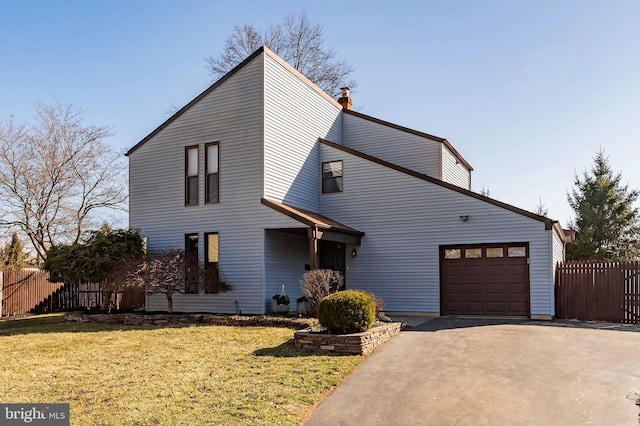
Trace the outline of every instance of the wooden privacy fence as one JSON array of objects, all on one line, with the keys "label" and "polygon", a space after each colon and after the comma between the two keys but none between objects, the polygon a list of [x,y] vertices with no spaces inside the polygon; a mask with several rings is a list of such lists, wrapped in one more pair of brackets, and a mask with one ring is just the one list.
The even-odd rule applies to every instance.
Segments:
[{"label": "wooden privacy fence", "polygon": [[556,268],[555,286],[556,318],[564,319],[592,320],[632,324],[640,324],[640,261],[618,262],[570,261],[558,264]]},{"label": "wooden privacy fence", "polygon": [[47,272],[36,269],[18,271],[8,270],[0,272],[2,284],[1,286],[0,311],[0,315],[18,315],[29,313],[37,304],[63,286],[63,283],[52,283],[48,281],[49,275]]},{"label": "wooden privacy fence", "polygon": [[[56,312],[80,309],[92,309],[101,308],[104,288],[101,283],[52,283],[48,281],[49,276],[47,272],[39,270],[25,270],[21,271],[0,271],[0,315],[20,315],[28,313],[39,313]],[[122,292],[111,295],[111,306],[122,309],[131,309],[144,307],[144,291],[135,289],[128,289]]]}]

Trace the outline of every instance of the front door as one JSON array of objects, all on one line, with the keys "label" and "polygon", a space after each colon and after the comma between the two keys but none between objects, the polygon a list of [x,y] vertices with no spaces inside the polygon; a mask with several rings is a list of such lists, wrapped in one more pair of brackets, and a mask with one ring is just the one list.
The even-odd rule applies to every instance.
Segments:
[{"label": "front door", "polygon": [[320,240],[319,243],[319,265],[320,269],[331,269],[342,273],[346,281],[345,268],[346,248],[346,244],[336,242]]}]

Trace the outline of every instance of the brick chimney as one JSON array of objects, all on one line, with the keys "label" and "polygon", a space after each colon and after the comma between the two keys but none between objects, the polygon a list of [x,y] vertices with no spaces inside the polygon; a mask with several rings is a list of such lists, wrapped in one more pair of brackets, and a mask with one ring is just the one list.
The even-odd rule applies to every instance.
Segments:
[{"label": "brick chimney", "polygon": [[341,88],[342,93],[340,98],[338,98],[338,103],[342,105],[344,111],[345,110],[352,110],[352,100],[349,96],[350,87],[346,86]]}]

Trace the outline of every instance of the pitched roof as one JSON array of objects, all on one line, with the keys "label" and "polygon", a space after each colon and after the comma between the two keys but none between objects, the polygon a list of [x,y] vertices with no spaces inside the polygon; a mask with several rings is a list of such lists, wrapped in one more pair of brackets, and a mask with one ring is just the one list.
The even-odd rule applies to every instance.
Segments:
[{"label": "pitched roof", "polygon": [[469,164],[447,139],[439,137],[402,126],[370,116],[351,110],[344,110],[344,113],[358,117],[378,124],[408,133],[444,144],[452,153],[468,170],[472,171],[473,167]]},{"label": "pitched roof", "polygon": [[144,138],[125,153],[127,157],[178,118],[188,110],[238,72],[258,56],[263,53],[268,55],[295,75],[320,94],[327,100],[332,103],[338,108],[342,108],[338,102],[319,88],[305,76],[265,46],[262,46],[254,52],[230,71],[206,89],[174,114]]},{"label": "pitched roof", "polygon": [[265,48],[263,46],[258,49],[239,64],[192,100],[179,110],[144,138],[125,153],[125,156],[128,156],[178,118],[193,106],[217,88],[251,61],[263,52]]},{"label": "pitched roof", "polygon": [[564,242],[564,233],[558,223],[559,222],[553,220],[488,197],[465,189],[418,172],[400,166],[351,148],[320,138],[320,143],[364,159],[420,179],[446,188],[485,202],[521,215],[541,222],[545,224],[545,230],[555,229],[555,230]]},{"label": "pitched roof", "polygon": [[[201,100],[212,92],[253,60],[258,56],[263,53],[268,55],[295,75],[330,102],[339,108],[343,108],[337,101],[323,91],[305,76],[265,46],[262,46],[254,52],[230,71],[210,86],[179,110],[126,152],[124,156],[129,156],[142,145],[151,139]],[[406,132],[438,142],[443,143],[453,154],[457,159],[471,171],[474,169],[451,144],[447,139],[442,138],[402,126],[354,111],[350,110],[343,110],[344,113],[348,114],[373,122],[398,130]]]},{"label": "pitched roof", "polygon": [[328,231],[332,231],[354,235],[362,237],[365,233],[340,223],[320,214],[306,210],[297,208],[275,201],[262,198],[261,203],[306,225],[312,227],[316,227]]}]

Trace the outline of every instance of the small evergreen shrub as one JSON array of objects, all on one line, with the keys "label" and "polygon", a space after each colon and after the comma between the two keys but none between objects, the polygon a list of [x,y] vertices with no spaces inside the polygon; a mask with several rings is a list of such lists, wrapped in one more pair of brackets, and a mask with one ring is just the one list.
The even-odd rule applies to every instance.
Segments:
[{"label": "small evergreen shrub", "polygon": [[317,313],[320,324],[325,327],[333,334],[341,334],[362,332],[371,328],[375,322],[376,316],[376,303],[373,297],[369,294],[363,292],[351,290],[345,290],[330,295],[321,300],[318,306]]},{"label": "small evergreen shrub", "polygon": [[381,312],[385,305],[386,305],[386,301],[381,297],[373,293],[365,291],[365,290],[356,289],[356,291],[362,292],[368,294],[373,297],[374,300],[376,304],[376,312]]}]

